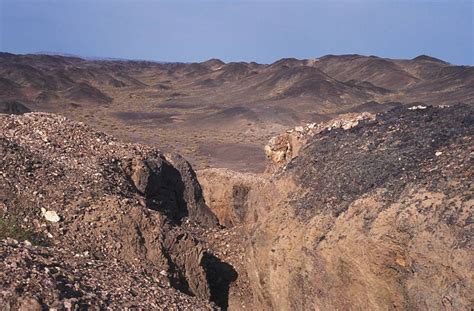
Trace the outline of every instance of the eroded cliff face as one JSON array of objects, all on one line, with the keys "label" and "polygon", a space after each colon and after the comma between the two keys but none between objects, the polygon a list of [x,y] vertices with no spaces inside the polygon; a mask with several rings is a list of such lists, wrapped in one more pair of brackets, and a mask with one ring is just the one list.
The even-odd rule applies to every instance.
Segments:
[{"label": "eroded cliff face", "polygon": [[464,310],[473,308],[473,222],[472,155],[473,151],[474,113],[472,106],[459,105],[445,108],[419,107],[415,109],[398,109],[363,120],[349,128],[327,129],[310,137],[300,149],[297,157],[278,170],[262,188],[250,194],[249,207],[252,211],[246,220],[250,236],[247,251],[247,267],[256,307],[264,309],[292,310],[363,309],[377,310],[396,309],[431,309]]},{"label": "eroded cliff face", "polygon": [[217,217],[221,225],[229,228],[236,227],[240,227],[245,224],[245,220],[249,217],[248,213],[253,210],[249,207],[251,190],[255,192],[267,181],[266,177],[259,174],[245,173],[241,173],[226,169],[202,169],[197,172],[198,179],[203,190],[205,201],[209,207]]}]

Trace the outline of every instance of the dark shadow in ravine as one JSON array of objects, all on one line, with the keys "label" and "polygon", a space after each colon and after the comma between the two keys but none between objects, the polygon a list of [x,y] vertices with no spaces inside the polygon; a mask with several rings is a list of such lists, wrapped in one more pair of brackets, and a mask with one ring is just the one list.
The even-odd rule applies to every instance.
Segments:
[{"label": "dark shadow in ravine", "polygon": [[223,310],[228,310],[229,291],[231,283],[237,279],[238,275],[236,271],[233,266],[227,263],[222,261],[218,258],[210,253],[205,253],[202,263],[206,272],[207,280],[210,288],[211,294],[211,300]]},{"label": "dark shadow in ravine", "polygon": [[161,163],[149,159],[143,163],[147,166],[148,180],[144,195],[145,196],[147,208],[161,212],[165,215],[175,224],[180,225],[183,218],[189,215],[188,205],[185,199],[185,185],[179,171],[171,165],[165,162]]}]

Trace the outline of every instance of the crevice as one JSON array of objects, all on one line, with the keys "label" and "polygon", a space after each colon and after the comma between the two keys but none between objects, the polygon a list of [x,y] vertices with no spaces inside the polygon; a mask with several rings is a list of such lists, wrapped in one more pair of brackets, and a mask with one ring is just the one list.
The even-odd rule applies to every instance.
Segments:
[{"label": "crevice", "polygon": [[206,276],[209,286],[211,295],[210,300],[213,302],[223,310],[227,310],[229,301],[229,292],[231,284],[236,280],[237,280],[238,274],[232,265],[222,261],[211,253],[205,253],[203,259],[202,265],[203,265],[206,272]]},{"label": "crevice", "polygon": [[195,295],[191,292],[189,284],[182,270],[177,267],[177,266],[172,259],[169,253],[164,249],[162,249],[162,251],[164,255],[167,260],[169,268],[168,271],[168,278],[172,287],[188,295],[193,296]]}]

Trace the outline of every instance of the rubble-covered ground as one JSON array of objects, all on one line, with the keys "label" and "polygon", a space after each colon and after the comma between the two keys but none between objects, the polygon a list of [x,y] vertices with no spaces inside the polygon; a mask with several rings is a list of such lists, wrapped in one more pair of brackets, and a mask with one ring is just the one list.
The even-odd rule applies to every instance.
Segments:
[{"label": "rubble-covered ground", "polygon": [[31,245],[28,241],[20,242],[13,239],[8,239],[0,242],[0,256],[1,260],[0,281],[1,290],[0,303],[4,310],[43,310],[45,307],[58,310],[84,310],[92,307],[100,309],[150,309],[181,310],[185,309],[202,310],[210,310],[211,306],[206,301],[181,293],[172,287],[164,274],[155,278],[132,267],[113,260],[97,260],[89,252],[76,253],[67,248],[57,247],[51,248]]},{"label": "rubble-covered ground", "polygon": [[130,307],[174,309],[200,308],[207,309],[215,307],[211,300],[218,301],[210,280],[218,260],[191,232],[217,227],[217,219],[204,203],[200,186],[192,169],[186,161],[177,155],[164,155],[159,150],[141,145],[123,144],[104,134],[93,131],[86,125],[70,121],[60,116],[42,113],[29,113],[20,116],[0,115],[0,231],[14,239],[1,242],[0,305],[14,309],[29,301],[42,308],[103,307],[115,308]]}]

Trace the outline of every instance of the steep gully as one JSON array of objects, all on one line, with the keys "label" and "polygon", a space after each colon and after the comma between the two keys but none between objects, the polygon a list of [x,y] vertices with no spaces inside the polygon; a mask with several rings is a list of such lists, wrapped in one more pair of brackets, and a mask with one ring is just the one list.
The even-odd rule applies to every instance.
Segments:
[{"label": "steep gully", "polygon": [[[468,309],[473,307],[472,236],[473,228],[472,153],[474,125],[472,105],[458,105],[451,107],[426,107],[398,108],[382,114],[348,114],[324,123],[298,127],[271,140],[264,149],[270,161],[266,174],[246,174],[224,169],[208,169],[195,172],[181,156],[162,153],[151,147],[121,143],[106,135],[92,131],[86,126],[55,115],[37,113],[1,117],[2,183],[0,202],[7,202],[1,213],[21,219],[32,219],[35,228],[51,237],[49,250],[61,261],[80,267],[84,256],[88,266],[103,262],[125,268],[126,272],[116,275],[116,283],[74,284],[76,291],[72,293],[59,287],[54,295],[39,282],[29,282],[30,290],[40,295],[39,305],[58,306],[71,297],[78,306],[90,305],[119,307],[129,303],[136,307],[150,306],[146,299],[156,303],[159,292],[147,293],[144,278],[136,279],[136,288],[121,282],[129,276],[153,276],[164,290],[168,283],[179,291],[198,298],[195,302],[212,301],[210,308],[279,310],[348,309],[355,306],[366,309]],[[67,275],[61,279],[102,279],[105,271],[62,267]],[[39,210],[58,206],[60,201],[59,221],[45,222]],[[6,297],[0,296],[15,309],[25,299],[5,289]],[[184,308],[190,307],[188,299],[176,294],[175,300]],[[4,247],[8,255],[18,248],[14,242]],[[5,284],[23,283],[23,278],[8,280]],[[124,289],[125,293],[111,298],[109,293]],[[15,278],[15,273],[5,276]]]}]

